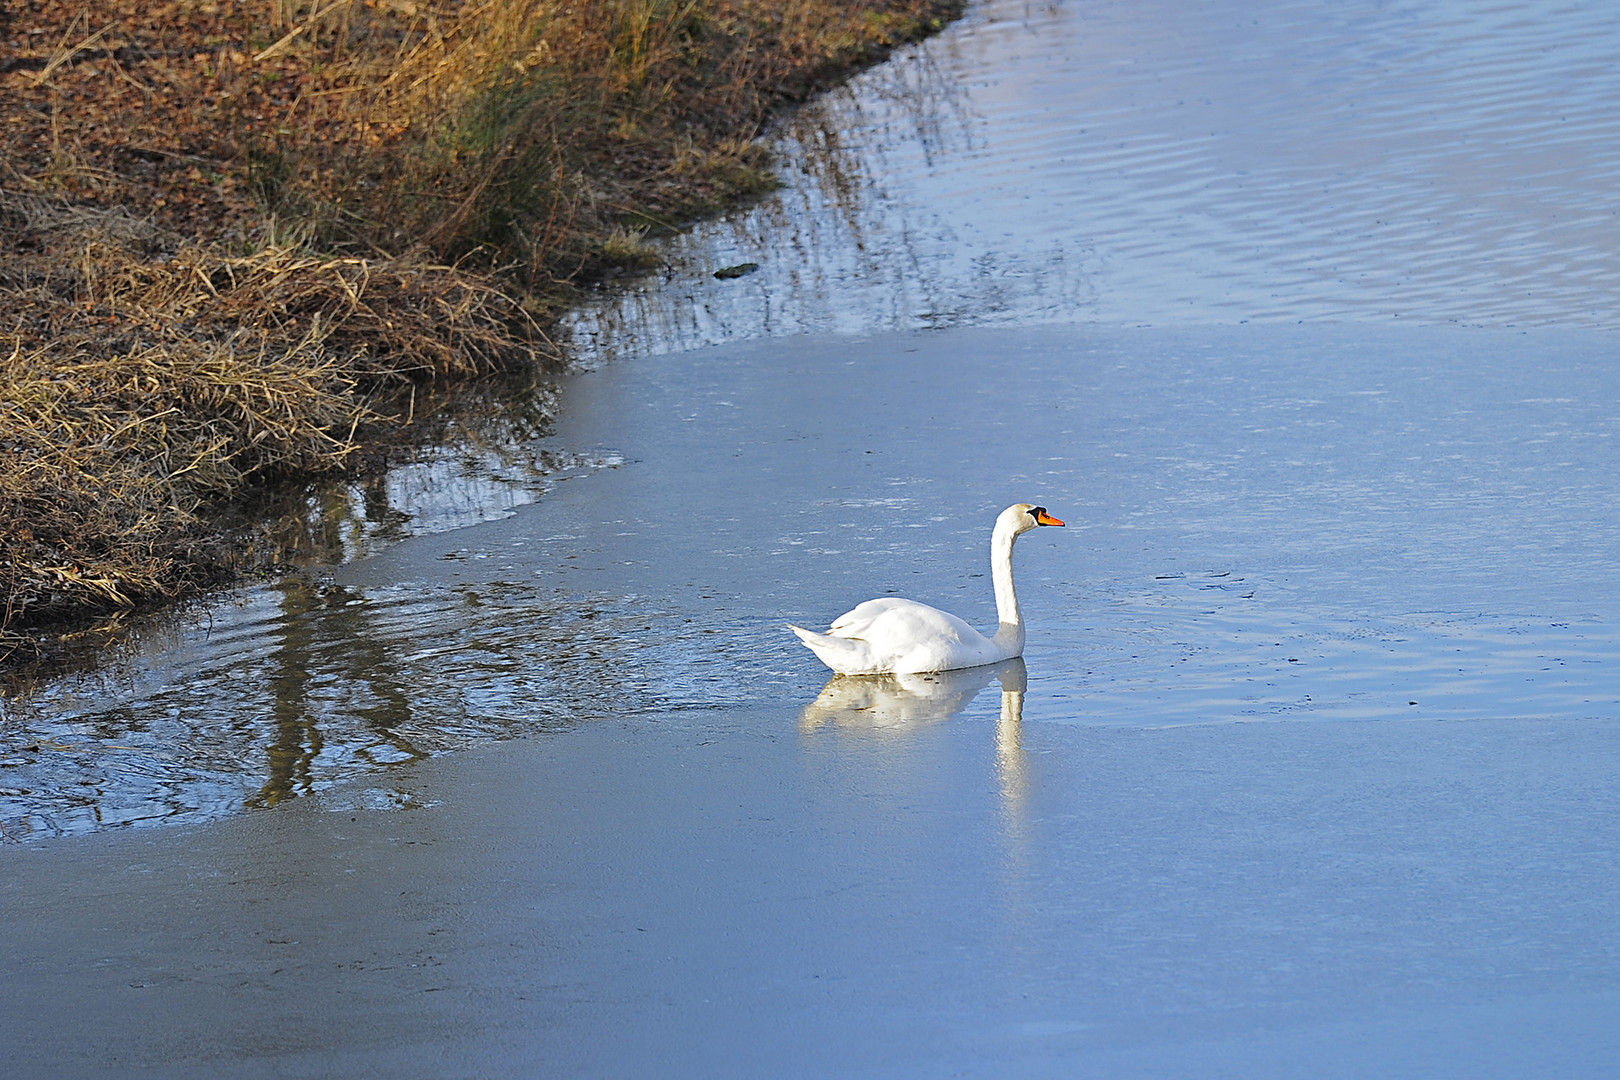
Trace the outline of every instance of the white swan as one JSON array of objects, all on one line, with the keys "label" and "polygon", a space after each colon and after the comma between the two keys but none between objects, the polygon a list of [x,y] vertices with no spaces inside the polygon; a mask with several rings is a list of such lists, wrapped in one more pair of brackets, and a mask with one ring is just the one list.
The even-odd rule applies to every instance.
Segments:
[{"label": "white swan", "polygon": [[1011,556],[1016,537],[1038,526],[1061,526],[1065,523],[1049,515],[1043,507],[1020,502],[999,514],[991,539],[991,569],[1000,627],[989,639],[957,617],[924,604],[900,598],[882,598],[866,601],[836,620],[825,635],[788,624],[790,629],[832,670],[848,675],[911,674],[966,668],[999,662],[1022,654],[1025,637],[1012,577]]}]

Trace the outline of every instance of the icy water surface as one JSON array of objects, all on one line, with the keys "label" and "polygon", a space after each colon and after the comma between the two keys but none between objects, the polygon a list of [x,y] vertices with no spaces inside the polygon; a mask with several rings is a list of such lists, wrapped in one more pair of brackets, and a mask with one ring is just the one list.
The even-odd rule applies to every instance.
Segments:
[{"label": "icy water surface", "polygon": [[[335,560],[219,599],[203,616],[145,632],[117,663],[9,702],[0,739],[0,908],[7,916],[0,995],[18,1075],[307,1076],[1597,1076],[1620,1055],[1620,795],[1619,370],[1614,362],[1620,20],[1581,6],[989,3],[788,129],[781,196],[675,241],[663,280],[581,312],[575,331],[588,362],[541,412],[317,505],[311,545]],[[987,531],[1000,508],[1027,499],[1071,523],[1025,536],[1014,560],[1030,638],[1021,663],[921,679],[832,680],[782,624],[822,625],[861,599],[897,592],[990,625]]]}]

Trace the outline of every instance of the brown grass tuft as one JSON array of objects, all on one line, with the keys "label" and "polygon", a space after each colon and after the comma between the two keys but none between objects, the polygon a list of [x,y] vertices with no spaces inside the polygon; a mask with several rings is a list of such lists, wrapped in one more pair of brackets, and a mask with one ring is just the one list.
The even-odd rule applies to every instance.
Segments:
[{"label": "brown grass tuft", "polygon": [[208,529],[200,508],[270,479],[345,468],[357,454],[356,431],[382,420],[390,388],[538,363],[555,355],[532,317],[487,279],[433,264],[311,255],[270,247],[240,257],[179,240],[121,212],[98,211],[45,199],[0,196],[0,214],[27,251],[0,267],[0,293],[14,317],[0,338],[0,526],[0,628],[184,594],[231,571],[233,553]]}]

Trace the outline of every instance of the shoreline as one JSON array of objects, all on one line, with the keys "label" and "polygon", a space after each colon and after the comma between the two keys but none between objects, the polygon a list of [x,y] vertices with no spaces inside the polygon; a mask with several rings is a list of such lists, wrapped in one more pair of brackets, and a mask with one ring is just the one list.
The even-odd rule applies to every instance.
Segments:
[{"label": "shoreline", "polygon": [[0,290],[15,314],[4,334],[6,376],[0,421],[0,670],[44,660],[58,634],[95,630],[279,563],[281,553],[228,523],[245,496],[330,473],[358,473],[421,427],[424,396],[499,372],[560,370],[567,362],[548,332],[586,284],[650,271],[659,259],[647,241],[775,186],[760,131],[779,114],[961,15],[960,0],[799,0],[784,7],[745,0],[629,0],[588,10],[505,1],[489,5],[310,8],[216,4],[152,9],[140,17],[49,2],[0,22],[0,152],[0,243],[12,253]]}]

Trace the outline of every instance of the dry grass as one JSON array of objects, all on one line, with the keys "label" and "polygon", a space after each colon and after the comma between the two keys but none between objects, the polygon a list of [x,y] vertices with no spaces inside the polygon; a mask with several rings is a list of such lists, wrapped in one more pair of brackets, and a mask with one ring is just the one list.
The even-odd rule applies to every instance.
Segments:
[{"label": "dry grass", "polygon": [[554,355],[534,319],[488,279],[429,263],[314,255],[270,246],[236,257],[219,247],[185,242],[121,211],[103,211],[39,197],[0,196],[0,224],[21,243],[0,270],[0,293],[13,317],[0,342],[0,632],[76,612],[95,612],[180,596],[237,568],[233,551],[208,524],[207,506],[269,480],[345,468],[358,453],[357,432],[384,419],[393,387],[531,365]]},{"label": "dry grass", "polygon": [[27,626],[184,595],[241,567],[210,510],[267,481],[353,467],[369,434],[414,387],[557,361],[543,328],[583,281],[657,261],[645,238],[773,185],[757,136],[775,111],[956,12],[955,0],[394,0],[234,3],[211,0],[35,0],[26,11],[0,8],[0,564],[0,662]]},{"label": "dry grass", "polygon": [[626,228],[661,230],[775,185],[757,135],[782,104],[801,99],[837,74],[935,26],[957,5],[930,0],[607,0],[587,5],[544,0],[493,0],[478,5],[394,5],[411,16],[385,30],[373,13],[364,33],[399,40],[393,52],[345,48],[360,32],[357,12],[344,29],[331,21],[354,9],[336,6],[287,49],[330,50],[323,91],[306,95],[299,124],[254,149],[260,187],[268,199],[316,229],[322,245],[389,251],[425,250],[441,261],[476,256],[485,266],[510,266],[526,289],[542,291],[599,273],[617,259],[606,238]]},{"label": "dry grass", "polygon": [[234,493],[247,479],[279,469],[323,469],[341,465],[353,449],[352,440],[333,433],[346,417],[352,425],[360,419],[330,362],[291,356],[266,363],[264,356],[235,354],[229,347],[201,348],[182,358],[158,346],[111,357],[18,350],[4,361],[0,408],[0,552],[0,585],[6,596],[6,621],[57,614],[65,607],[103,609],[181,593],[225,571],[228,561],[195,529],[200,502],[216,492]]},{"label": "dry grass", "polygon": [[459,378],[539,361],[549,345],[522,308],[486,280],[430,264],[315,256],[272,247],[230,257],[217,248],[183,244],[128,216],[9,196],[0,200],[0,218],[33,249],[0,267],[0,290],[14,319],[0,336],[0,631],[80,611],[93,612],[182,595],[235,569],[233,551],[209,526],[204,507],[273,478],[342,469],[355,458],[362,425],[382,419],[374,407],[393,385],[434,378]]}]

